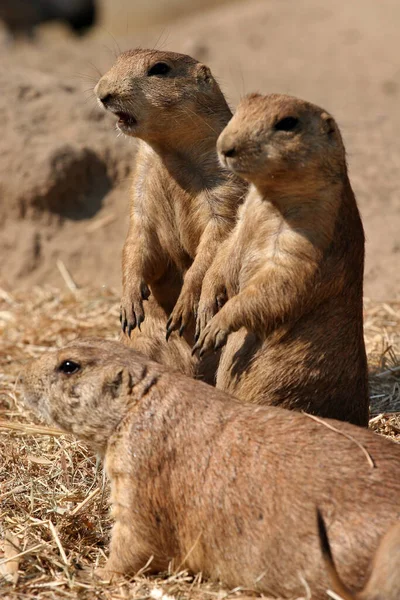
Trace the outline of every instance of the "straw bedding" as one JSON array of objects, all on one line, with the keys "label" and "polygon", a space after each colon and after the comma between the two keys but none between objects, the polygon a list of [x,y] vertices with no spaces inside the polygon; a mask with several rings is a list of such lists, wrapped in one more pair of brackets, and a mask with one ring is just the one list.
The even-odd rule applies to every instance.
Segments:
[{"label": "straw bedding", "polygon": [[[217,585],[201,581],[200,575],[194,579],[184,572],[172,573],[156,578],[140,573],[131,581],[109,585],[99,583],[92,578],[92,568],[105,561],[111,524],[107,502],[108,487],[103,478],[101,466],[83,444],[39,423],[23,410],[20,400],[21,390],[17,379],[26,362],[54,347],[62,345],[78,336],[118,337],[118,294],[111,289],[61,291],[49,288],[36,288],[29,293],[17,292],[10,294],[0,290],[0,596],[11,600],[36,598],[133,599],[173,600],[177,598],[222,598],[249,595],[249,590],[228,591]],[[378,303],[365,300],[365,335],[370,368],[371,405],[372,409],[371,428],[400,442],[400,302]]]}]

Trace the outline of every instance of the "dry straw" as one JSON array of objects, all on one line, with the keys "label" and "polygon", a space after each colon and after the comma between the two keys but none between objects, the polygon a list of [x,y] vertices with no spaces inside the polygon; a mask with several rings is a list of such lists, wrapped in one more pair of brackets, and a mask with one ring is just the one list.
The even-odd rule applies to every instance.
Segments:
[{"label": "dry straw", "polygon": [[[92,568],[105,562],[111,524],[107,503],[108,489],[104,486],[101,468],[93,455],[78,441],[42,424],[33,425],[33,418],[21,409],[18,377],[26,362],[77,337],[94,335],[115,338],[118,334],[118,295],[112,290],[80,290],[70,282],[70,289],[66,294],[49,288],[36,288],[28,294],[0,292],[0,597],[11,600],[50,599],[133,599],[174,600],[179,598],[218,599],[252,595],[250,590],[235,590],[228,592],[218,585],[203,582],[200,575],[194,578],[184,572],[172,573],[154,579],[141,572],[130,582],[118,582],[110,585],[99,583],[92,578]],[[388,414],[400,407],[400,302],[376,303],[365,301],[365,332],[371,375],[372,429],[400,442],[400,414]]]}]

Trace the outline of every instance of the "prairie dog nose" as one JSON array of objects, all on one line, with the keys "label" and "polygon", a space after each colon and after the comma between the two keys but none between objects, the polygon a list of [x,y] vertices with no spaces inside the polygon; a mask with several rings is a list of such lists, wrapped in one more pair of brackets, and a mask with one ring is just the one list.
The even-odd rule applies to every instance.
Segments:
[{"label": "prairie dog nose", "polygon": [[217,144],[217,150],[219,154],[225,157],[234,157],[237,153],[237,145],[236,136],[232,134],[223,132],[218,139]]},{"label": "prairie dog nose", "polygon": [[220,153],[224,155],[226,157],[234,157],[236,153],[236,149],[233,145],[232,147],[221,149]]},{"label": "prairie dog nose", "polygon": [[105,107],[111,101],[113,97],[111,93],[110,92],[108,83],[107,79],[103,78],[102,78],[95,87],[94,91],[97,97],[102,103]]}]

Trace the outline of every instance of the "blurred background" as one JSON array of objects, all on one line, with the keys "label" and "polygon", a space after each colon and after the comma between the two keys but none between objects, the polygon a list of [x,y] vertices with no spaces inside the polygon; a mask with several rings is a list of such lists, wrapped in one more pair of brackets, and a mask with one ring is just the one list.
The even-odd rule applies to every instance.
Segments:
[{"label": "blurred background", "polygon": [[0,0],[0,126],[0,287],[9,290],[47,284],[64,287],[63,266],[78,286],[120,286],[120,255],[128,224],[129,179],[135,151],[135,142],[116,134],[113,118],[98,109],[92,90],[100,75],[110,67],[120,51],[137,46],[152,47],[187,53],[210,66],[233,108],[242,95],[252,91],[291,93],[323,106],[335,116],[341,128],[347,149],[351,180],[357,196],[367,236],[366,296],[378,300],[400,300],[400,189],[398,183],[400,160],[400,37],[400,5],[397,0],[190,0],[57,0],[49,13],[44,0]]}]

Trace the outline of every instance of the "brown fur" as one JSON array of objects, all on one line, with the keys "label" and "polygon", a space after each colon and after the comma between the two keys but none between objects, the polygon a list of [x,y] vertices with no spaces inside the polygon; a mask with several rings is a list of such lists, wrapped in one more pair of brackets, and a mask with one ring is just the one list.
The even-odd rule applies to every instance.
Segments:
[{"label": "brown fur", "polygon": [[[219,164],[215,148],[217,138],[231,117],[231,112],[221,91],[208,68],[190,57],[177,53],[138,49],[123,53],[109,72],[100,79],[95,92],[106,108],[121,117],[117,127],[124,133],[138,139],[132,190],[129,229],[123,251],[123,291],[121,305],[122,328],[127,334],[124,340],[129,346],[131,331],[146,318],[142,334],[135,332],[131,345],[141,347],[140,337],[146,336],[152,340],[154,350],[149,357],[164,362],[181,350],[187,366],[182,370],[189,375],[194,371],[187,343],[193,345],[194,320],[204,275],[212,261],[219,245],[234,226],[238,205],[243,199],[245,184]],[[177,329],[185,335],[186,343],[175,341],[175,349],[168,348],[164,337],[169,315],[168,334]],[[171,71],[164,74],[149,75],[150,69],[160,63],[166,64]],[[150,291],[155,301],[154,307],[156,323],[153,327],[153,305],[142,305]],[[160,314],[164,323],[162,335],[158,335]]]},{"label": "brown fur", "polygon": [[321,515],[319,515],[319,528],[321,547],[324,558],[331,581],[330,589],[338,595],[343,600],[399,600],[400,596],[400,521],[394,524],[386,533],[383,537],[379,545],[371,566],[371,573],[365,587],[361,592],[353,594],[343,583],[338,572],[334,562],[326,529],[325,524]]},{"label": "brown fur", "polygon": [[[154,571],[167,569],[169,563],[223,582],[230,587],[243,586],[269,595],[290,598],[304,595],[305,583],[310,586],[314,600],[323,600],[330,584],[319,545],[315,508],[319,507],[327,523],[338,568],[345,585],[354,591],[362,590],[368,574],[368,567],[384,533],[400,516],[400,446],[365,429],[335,421],[317,422],[311,417],[292,411],[243,403],[208,385],[169,371],[136,352],[117,343],[90,339],[75,342],[34,362],[25,373],[26,401],[39,413],[63,429],[76,435],[104,454],[107,473],[111,480],[114,524],[109,561],[102,575],[135,573],[153,556],[151,566]],[[78,362],[78,370],[69,376],[62,372],[66,360]],[[372,457],[375,467],[371,467],[358,443],[362,444]],[[339,431],[333,431],[324,424],[335,426]]]},{"label": "brown fur", "polygon": [[[201,335],[196,347],[203,353],[225,344],[217,375],[217,386],[246,401],[281,406],[364,425],[368,423],[367,363],[364,344],[362,306],[364,251],[364,233],[356,203],[347,174],[345,152],[339,130],[332,117],[316,106],[292,97],[277,95],[251,95],[240,103],[237,112],[219,138],[217,147],[223,163],[252,184],[245,202],[240,209],[237,226],[222,247],[205,277],[199,306],[198,329]],[[286,117],[297,118],[300,124],[290,131],[276,129],[276,124]],[[215,315],[218,297],[228,301]]]}]

